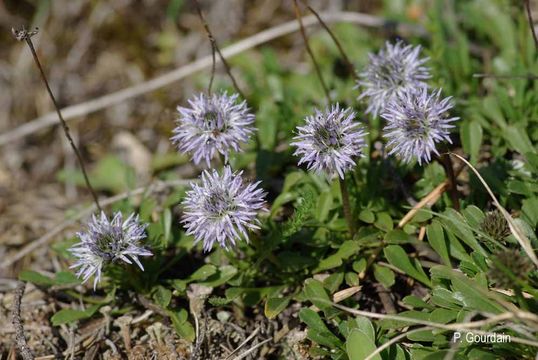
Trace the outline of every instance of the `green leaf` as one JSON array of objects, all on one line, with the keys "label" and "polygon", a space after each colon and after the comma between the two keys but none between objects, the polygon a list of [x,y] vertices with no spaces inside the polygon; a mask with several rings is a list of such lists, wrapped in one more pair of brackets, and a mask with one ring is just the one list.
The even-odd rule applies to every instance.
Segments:
[{"label": "green leaf", "polygon": [[205,281],[199,284],[211,287],[216,287],[222,285],[232,278],[237,274],[238,270],[234,267],[230,265],[225,265],[220,267],[218,272],[210,277]]},{"label": "green leaf", "polygon": [[284,183],[282,190],[282,193],[286,193],[290,191],[295,184],[296,184],[305,177],[305,173],[302,171],[297,171],[289,173],[285,178]]},{"label": "green leaf", "polygon": [[278,109],[273,102],[262,102],[256,116],[256,125],[258,129],[258,140],[260,144],[262,149],[270,151],[274,149],[276,141],[276,136],[278,125]]},{"label": "green leaf", "polygon": [[454,310],[445,309],[441,308],[438,308],[433,310],[430,314],[430,321],[439,323],[444,324],[446,324],[456,319],[457,317],[458,311]]},{"label": "green leaf", "polygon": [[316,342],[321,345],[327,346],[331,348],[336,348],[341,346],[342,344],[341,340],[332,333],[327,327],[319,315],[314,311],[308,308],[303,308],[299,313],[299,317],[303,322],[307,324],[308,328],[308,337],[312,340]]},{"label": "green leaf", "polygon": [[[467,308],[473,310],[497,314],[503,311],[503,307],[495,301],[498,296],[488,290],[485,283],[483,284],[478,276],[472,279],[461,273],[455,271],[448,266],[438,265],[431,268],[432,277],[451,280],[452,285],[454,292],[445,295],[437,293],[438,297],[440,295],[448,301],[453,303],[456,301],[462,304]],[[437,287],[433,293],[435,303],[435,298]]]},{"label": "green leaf", "polygon": [[57,312],[51,317],[51,321],[53,326],[58,326],[63,324],[70,323],[80,320],[89,318],[94,315],[97,310],[99,309],[100,305],[93,305],[85,310],[63,309]]},{"label": "green leaf", "polygon": [[463,304],[455,297],[454,293],[447,289],[440,287],[435,287],[432,291],[432,297],[431,301],[434,305],[445,308],[454,309],[460,309]]},{"label": "green leaf", "polygon": [[155,288],[153,295],[153,299],[155,300],[156,304],[160,306],[161,308],[166,309],[170,303],[172,296],[172,292],[168,289],[160,285]]},{"label": "green leaf", "polygon": [[34,284],[40,286],[51,286],[55,284],[55,280],[51,278],[41,274],[35,271],[29,270],[24,270],[19,273],[19,280],[33,283]]},{"label": "green leaf", "polygon": [[164,240],[165,244],[168,244],[170,239],[172,224],[172,214],[170,209],[166,208],[163,212],[162,218],[163,230]]},{"label": "green leaf", "polygon": [[500,313],[504,311],[502,307],[484,295],[490,291],[486,289],[478,290],[480,287],[477,283],[460,274],[461,276],[455,274],[452,278],[452,282],[456,296],[465,304],[465,306],[471,309],[475,309],[478,311],[496,314]]},{"label": "green leaf", "polygon": [[299,315],[300,320],[304,322],[309,328],[319,330],[317,331],[322,331],[327,330],[328,332],[328,329],[318,313],[308,308],[304,308],[300,310]]},{"label": "green leaf", "polygon": [[194,281],[198,281],[205,280],[211,276],[217,273],[217,269],[215,265],[209,264],[205,264],[194,272],[194,273],[190,275],[189,280]]},{"label": "green leaf", "polygon": [[387,233],[384,239],[387,244],[399,244],[412,243],[417,241],[417,238],[404,232],[403,230],[399,229],[395,229]]},{"label": "green leaf", "polygon": [[317,280],[313,279],[306,279],[304,287],[304,291],[306,298],[321,310],[327,309],[331,307],[331,300],[328,295],[321,282]]},{"label": "green leaf", "polygon": [[352,268],[356,273],[360,273],[364,271],[366,268],[367,262],[365,258],[360,258],[362,259],[353,262],[352,264]]},{"label": "green leaf", "polygon": [[335,253],[320,261],[319,266],[313,271],[316,272],[334,268],[340,266],[343,262],[343,260],[347,259],[357,253],[359,249],[359,245],[357,241],[348,240],[343,243]]},{"label": "green leaf", "polygon": [[270,216],[274,216],[283,205],[292,201],[297,197],[297,195],[291,192],[283,192],[275,198],[272,205],[270,214],[272,215]]},{"label": "green leaf", "polygon": [[375,223],[374,221],[374,226],[383,231],[388,232],[392,230],[394,225],[391,217],[388,213],[384,212],[382,212],[377,214],[377,217]]},{"label": "green leaf", "polygon": [[478,229],[480,225],[485,217],[483,211],[479,208],[473,205],[469,205],[465,209],[461,211],[465,219],[470,226],[475,229]]},{"label": "green leaf", "polygon": [[358,316],[354,319],[358,329],[365,333],[372,341],[375,341],[375,330],[371,320],[364,316]]},{"label": "green leaf", "polygon": [[329,212],[333,205],[333,196],[330,191],[326,191],[319,194],[315,210],[315,216],[318,221],[323,222],[327,219]]},{"label": "green leaf", "polygon": [[268,298],[265,304],[264,311],[266,317],[270,319],[273,319],[287,307],[291,299],[291,295],[286,297],[276,298]]},{"label": "green leaf", "polygon": [[502,133],[507,141],[512,147],[515,150],[521,154],[524,154],[530,152],[535,152],[534,147],[525,130],[519,127],[514,126],[510,125]]},{"label": "green leaf", "polygon": [[424,321],[424,320],[428,321],[430,313],[421,311],[410,310],[408,311],[404,311],[398,314],[398,317],[410,319],[408,320],[404,320],[384,319],[380,320],[378,324],[381,328],[388,329],[400,328],[415,324],[417,323],[413,320],[420,320]]},{"label": "green leaf", "polygon": [[332,255],[320,261],[319,265],[318,266],[315,270],[314,272],[318,272],[338,267],[339,266],[343,264],[342,258],[336,255]]},{"label": "green leaf", "polygon": [[80,279],[75,275],[71,272],[67,271],[61,271],[55,274],[54,284],[58,285],[69,285],[80,284]]},{"label": "green leaf", "polygon": [[187,321],[188,315],[187,311],[184,309],[182,309],[178,312],[172,311],[168,311],[168,315],[171,317],[172,323],[177,334],[181,337],[190,342],[194,341],[195,337],[195,332],[193,327],[191,323]]},{"label": "green leaf", "polygon": [[[376,350],[376,345],[374,342],[366,333],[359,329],[353,329],[348,336],[346,340],[346,350],[349,360],[363,360]],[[382,360],[381,356],[378,354],[371,359],[376,360]]]},{"label": "green leaf", "polygon": [[[106,190],[117,193],[127,190],[127,180],[129,177],[129,173],[132,173],[132,168],[119,158],[113,155],[107,155],[101,159],[90,173],[89,176],[92,186],[97,190]],[[60,171],[58,176],[60,180],[65,181],[74,182],[80,185],[86,185],[81,171]]]},{"label": "green leaf", "polygon": [[471,156],[471,163],[476,164],[478,160],[478,157],[482,141],[483,131],[481,125],[476,121],[465,121],[460,128],[460,135],[464,151]]},{"label": "green leaf", "polygon": [[367,209],[365,210],[363,210],[359,213],[358,218],[362,221],[369,224],[374,223],[375,219],[375,214],[371,211]]},{"label": "green leaf", "polygon": [[405,297],[402,300],[404,304],[411,306],[411,307],[420,309],[422,308],[429,309],[433,309],[434,307],[415,295],[409,295]]},{"label": "green leaf", "polygon": [[376,280],[380,283],[387,289],[389,289],[395,282],[395,276],[393,272],[393,271],[386,267],[377,265],[378,264],[374,264],[373,268],[374,270],[374,276]]},{"label": "green leaf", "polygon": [[403,248],[397,245],[390,245],[384,249],[385,256],[390,263],[410,276],[428,286],[432,286],[430,280],[424,272],[417,260],[413,264]]},{"label": "green leaf", "polygon": [[325,288],[329,291],[330,295],[337,291],[340,286],[343,282],[344,278],[344,274],[341,272],[337,272],[339,273],[334,273],[330,275],[325,279],[323,280],[323,284]]},{"label": "green leaf", "polygon": [[465,221],[465,220],[461,214],[452,208],[447,208],[442,214],[441,222],[447,231],[447,233],[452,233],[464,242],[470,247],[474,250],[483,254],[484,255],[488,255],[481,246],[480,246],[468,224]]},{"label": "green leaf", "polygon": [[359,284],[359,279],[357,273],[353,272],[346,272],[344,276],[345,281],[348,286],[358,286]]},{"label": "green leaf", "polygon": [[451,265],[448,247],[448,243],[447,242],[444,235],[443,228],[440,223],[435,219],[431,224],[427,226],[426,231],[428,241],[432,247],[439,255],[443,261],[444,265]]},{"label": "green leaf", "polygon": [[522,210],[524,215],[528,221],[530,225],[534,228],[538,223],[538,200],[537,196],[532,198],[522,200]]},{"label": "green leaf", "polygon": [[142,201],[140,205],[139,215],[141,220],[149,222],[151,214],[156,207],[157,203],[156,199],[149,197],[145,197]]},{"label": "green leaf", "polygon": [[435,339],[434,335],[431,330],[421,330],[423,331],[419,331],[411,333],[407,335],[407,339],[408,339],[415,342],[433,342]]}]

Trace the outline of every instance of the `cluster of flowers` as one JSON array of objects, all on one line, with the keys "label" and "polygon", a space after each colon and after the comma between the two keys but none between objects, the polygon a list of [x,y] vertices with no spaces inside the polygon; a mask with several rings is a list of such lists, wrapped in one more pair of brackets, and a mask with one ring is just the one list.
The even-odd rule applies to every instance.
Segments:
[{"label": "cluster of flowers", "polygon": [[[248,241],[248,230],[259,229],[258,211],[264,210],[266,193],[259,187],[259,182],[253,183],[244,180],[241,172],[234,172],[228,162],[230,151],[241,151],[240,145],[247,142],[256,130],[254,126],[255,117],[250,111],[245,101],[239,102],[237,93],[231,96],[224,92],[211,95],[201,94],[189,100],[189,107],[178,107],[179,116],[172,140],[179,152],[190,154],[195,165],[205,162],[209,169],[202,171],[200,183],[192,183],[183,202],[184,214],[181,221],[188,235],[194,236],[195,243],[202,242],[204,251],[209,251],[216,242],[227,250],[242,239]],[[415,47],[398,42],[389,44],[377,54],[370,54],[370,62],[357,85],[362,91],[359,99],[368,98],[367,113],[385,118],[384,134],[391,154],[398,154],[406,163],[416,159],[419,164],[430,161],[432,152],[437,154],[436,143],[443,141],[450,142],[449,131],[455,118],[448,117],[447,112],[453,105],[450,98],[441,99],[440,90],[430,92],[426,81],[430,76],[428,68],[423,65],[429,59],[420,57],[420,46]],[[299,165],[305,163],[309,169],[328,176],[344,178],[344,174],[356,166],[356,158],[362,156],[367,134],[351,108],[341,108],[337,103],[321,111],[316,109],[314,114],[306,117],[304,126],[299,126],[291,145],[297,148],[294,154],[300,157]],[[93,217],[86,232],[78,233],[80,242],[70,249],[77,260],[72,267],[79,268],[77,275],[85,281],[95,274],[94,288],[99,281],[104,263],[120,260],[130,264],[134,261],[143,271],[138,256],[153,255],[139,244],[145,238],[144,227],[133,214],[123,222],[121,213],[116,213],[111,222],[103,212],[99,218]],[[220,157],[224,165],[221,172],[210,168],[214,157]]]}]

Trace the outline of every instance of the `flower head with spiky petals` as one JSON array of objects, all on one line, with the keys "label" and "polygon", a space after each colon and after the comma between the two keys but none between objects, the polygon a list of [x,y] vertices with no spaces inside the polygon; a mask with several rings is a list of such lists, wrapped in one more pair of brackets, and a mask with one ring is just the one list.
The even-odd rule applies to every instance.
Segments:
[{"label": "flower head with spiky petals", "polygon": [[258,210],[263,209],[265,202],[264,198],[266,194],[259,186],[260,182],[252,183],[245,183],[242,177],[242,172],[233,173],[229,166],[225,166],[221,175],[215,169],[204,171],[201,176],[201,184],[191,183],[191,189],[187,193],[183,205],[185,210],[182,221],[188,235],[193,235],[196,243],[202,241],[204,250],[209,252],[216,240],[224,250],[232,247],[242,239],[248,240],[248,229],[259,229],[260,222],[256,217]]},{"label": "flower head with spiky petals", "polygon": [[142,271],[144,269],[138,258],[140,256],[152,256],[151,252],[140,246],[140,241],[146,237],[145,232],[146,225],[139,223],[138,215],[132,214],[124,221],[121,212],[117,212],[110,221],[105,213],[102,211],[99,218],[93,214],[86,231],[76,233],[80,241],[68,250],[78,259],[70,268],[79,268],[77,271],[77,276],[82,278],[84,283],[93,275],[95,275],[94,284],[94,290],[101,278],[103,266],[107,263],[121,260],[129,264],[136,263]]},{"label": "flower head with spiky petals", "polygon": [[362,148],[366,145],[365,138],[367,134],[359,123],[355,121],[355,114],[350,108],[342,109],[336,104],[323,112],[316,109],[314,115],[306,117],[306,125],[297,127],[297,135],[291,145],[297,147],[294,155],[301,157],[298,164],[306,163],[309,170],[313,170],[318,173],[324,173],[331,177],[338,175],[343,179],[344,173],[352,169],[355,165],[354,157],[362,156]]},{"label": "flower head with spiky petals", "polygon": [[255,116],[249,112],[246,101],[238,102],[238,93],[229,96],[224,92],[220,94],[206,95],[202,93],[198,96],[188,100],[190,107],[178,107],[179,117],[176,127],[173,131],[172,142],[176,144],[179,152],[191,154],[193,161],[197,164],[204,160],[209,168],[211,159],[218,153],[222,154],[227,162],[230,150],[240,151],[240,144],[248,141],[255,130],[253,126]]},{"label": "flower head with spiky petals", "polygon": [[448,117],[448,110],[454,106],[451,97],[440,99],[441,90],[439,89],[431,93],[424,87],[402,93],[388,104],[381,115],[387,122],[384,131],[384,136],[388,140],[387,147],[391,149],[389,155],[396,154],[402,158],[404,162],[408,163],[416,159],[420,165],[431,160],[431,154],[439,154],[436,148],[436,144],[443,141],[451,143],[450,134],[450,129],[454,127],[453,122],[459,119],[459,117]]},{"label": "flower head with spiky petals", "polygon": [[357,88],[361,88],[362,92],[358,99],[368,98],[368,106],[366,112],[376,116],[381,112],[386,104],[395,97],[411,88],[422,87],[427,87],[425,80],[430,78],[429,69],[424,64],[429,58],[419,58],[421,47],[419,46],[405,45],[401,40],[393,44],[386,42],[385,48],[380,50],[378,54],[369,53],[369,63],[364,72],[359,75],[361,79],[357,83]]}]

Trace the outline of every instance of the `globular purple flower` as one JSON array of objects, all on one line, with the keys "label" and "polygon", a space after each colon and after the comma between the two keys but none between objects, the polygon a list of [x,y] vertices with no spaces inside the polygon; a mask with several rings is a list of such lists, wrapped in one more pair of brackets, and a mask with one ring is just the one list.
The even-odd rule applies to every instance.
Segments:
[{"label": "globular purple flower", "polygon": [[233,173],[229,166],[225,166],[221,175],[215,170],[205,170],[201,176],[201,184],[192,183],[191,187],[182,203],[185,209],[182,221],[188,235],[193,235],[196,243],[202,241],[204,251],[209,251],[216,240],[225,250],[233,246],[242,239],[248,240],[248,229],[259,229],[260,222],[256,217],[258,210],[262,209],[265,203],[264,198],[266,194],[259,186],[260,182],[252,183],[246,183],[242,178],[242,172]]},{"label": "globular purple flower", "polygon": [[210,167],[210,162],[217,152],[222,154],[227,162],[230,150],[240,151],[240,144],[248,141],[255,129],[253,125],[255,117],[249,110],[245,101],[238,103],[238,93],[228,97],[227,93],[215,94],[209,96],[202,93],[198,96],[188,100],[190,107],[178,107],[179,115],[176,127],[173,131],[172,142],[176,144],[179,152],[191,154],[193,162],[198,165],[203,159]]},{"label": "globular purple flower", "polygon": [[454,106],[451,97],[440,99],[441,90],[439,89],[431,93],[423,87],[414,90],[410,90],[401,94],[387,105],[381,115],[387,122],[384,131],[384,135],[387,140],[387,147],[391,149],[388,155],[397,154],[407,163],[416,158],[419,164],[430,161],[432,152],[438,155],[436,144],[443,141],[451,143],[450,134],[450,129],[454,127],[451,123],[459,119],[459,117],[448,117],[448,110]]},{"label": "globular purple flower", "polygon": [[306,163],[309,170],[313,170],[318,173],[324,173],[332,177],[338,175],[343,179],[344,173],[350,170],[356,165],[353,158],[363,155],[362,150],[366,145],[365,138],[367,134],[359,123],[355,121],[355,114],[350,108],[341,109],[338,104],[323,111],[316,109],[314,115],[305,117],[306,125],[297,127],[297,135],[291,145],[297,147],[294,155],[301,157],[298,164]]},{"label": "globular purple flower", "polygon": [[107,263],[114,262],[121,260],[129,264],[136,263],[142,271],[144,269],[137,256],[152,256],[151,252],[140,246],[140,241],[146,237],[145,230],[146,224],[139,224],[139,217],[133,213],[124,221],[121,212],[117,212],[110,221],[104,212],[101,213],[99,218],[93,214],[86,231],[76,233],[80,241],[69,249],[70,253],[78,259],[70,268],[78,268],[76,275],[82,278],[84,283],[93,275],[95,276],[94,283],[94,290],[101,278],[103,266]]},{"label": "globular purple flower", "polygon": [[430,78],[429,69],[423,64],[430,59],[419,57],[421,48],[420,46],[405,45],[401,40],[393,44],[386,42],[385,48],[380,50],[378,54],[369,53],[369,63],[364,72],[360,74],[360,79],[356,86],[363,91],[357,99],[368,98],[368,106],[366,112],[376,116],[381,112],[386,104],[395,97],[411,88],[422,87],[427,87],[425,80]]}]

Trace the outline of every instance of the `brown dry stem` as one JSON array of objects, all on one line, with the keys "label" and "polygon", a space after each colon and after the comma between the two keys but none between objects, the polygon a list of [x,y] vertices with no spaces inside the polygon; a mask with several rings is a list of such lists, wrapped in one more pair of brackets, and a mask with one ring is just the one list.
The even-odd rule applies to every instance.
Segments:
[{"label": "brown dry stem", "polygon": [[16,343],[21,355],[24,360],[33,360],[34,357],[27,343],[25,336],[23,324],[21,317],[21,308],[22,298],[24,294],[27,283],[20,281],[15,291],[13,302],[12,313],[12,324],[15,329],[15,337]]}]

